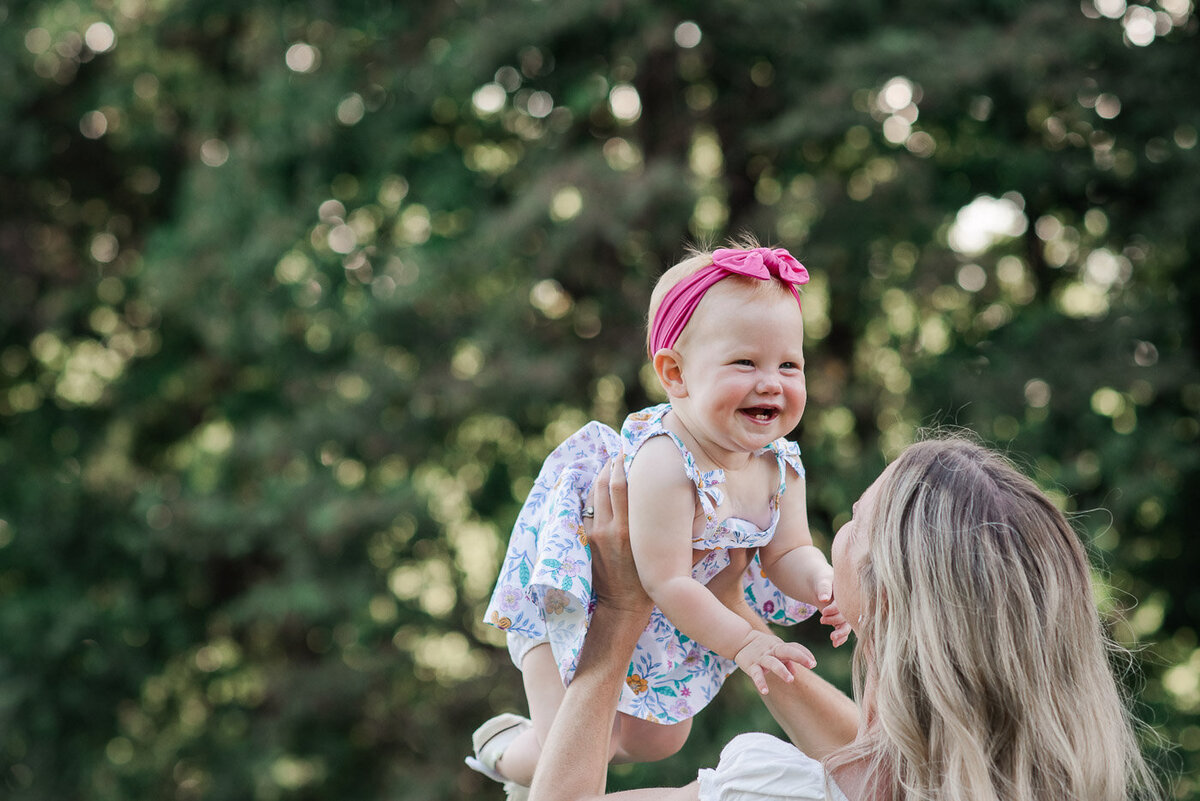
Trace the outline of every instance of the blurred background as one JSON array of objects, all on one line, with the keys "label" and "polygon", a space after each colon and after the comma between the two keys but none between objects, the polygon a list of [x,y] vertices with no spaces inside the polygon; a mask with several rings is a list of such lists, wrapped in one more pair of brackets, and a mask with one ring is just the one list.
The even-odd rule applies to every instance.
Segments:
[{"label": "blurred background", "polygon": [[[810,407],[795,434],[808,467],[811,523],[823,545],[887,460],[928,425],[966,426],[1011,455],[1072,515],[1094,558],[1096,586],[1115,638],[1137,652],[1122,674],[1159,740],[1147,739],[1175,798],[1200,798],[1200,557],[1193,505],[1200,496],[1200,26],[1193,0],[932,0],[902,4],[863,0],[348,0],[316,3],[210,0],[0,1],[0,791],[5,799],[501,799],[499,787],[462,766],[472,729],[496,711],[524,711],[520,680],[496,632],[479,623],[514,517],[545,454],[588,418],[614,423],[660,396],[643,361],[643,314],[654,279],[693,242],[718,242],[745,232],[795,253],[814,275],[805,292]],[[699,718],[686,751],[660,764],[613,769],[609,788],[690,780],[735,732],[774,726],[740,675]],[[784,634],[815,645],[823,675],[848,688],[848,652],[825,649],[826,633],[808,622]]]}]

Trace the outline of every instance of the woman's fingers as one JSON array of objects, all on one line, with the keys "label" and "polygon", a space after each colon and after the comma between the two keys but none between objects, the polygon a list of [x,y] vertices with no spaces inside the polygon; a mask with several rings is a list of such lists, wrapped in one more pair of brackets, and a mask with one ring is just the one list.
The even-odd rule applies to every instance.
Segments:
[{"label": "woman's fingers", "polygon": [[599,472],[593,485],[590,502],[593,510],[594,518],[603,524],[612,519],[613,510],[609,487],[610,477],[610,471],[607,464]]},{"label": "woman's fingers", "polygon": [[596,518],[606,523],[614,518],[616,509],[625,509],[627,490],[624,471],[620,466],[620,452],[607,461],[600,470],[593,485],[590,502]]},{"label": "woman's fingers", "polygon": [[602,473],[609,473],[608,478],[610,501],[614,506],[624,508],[626,503],[627,485],[622,453],[618,452],[608,461],[607,470],[602,470]]},{"label": "woman's fingers", "polygon": [[628,512],[624,470],[615,457],[602,468],[594,483],[592,503],[595,516],[591,522],[589,546],[592,554],[593,587],[598,598],[615,607],[648,610],[651,605],[638,576],[629,541]]}]

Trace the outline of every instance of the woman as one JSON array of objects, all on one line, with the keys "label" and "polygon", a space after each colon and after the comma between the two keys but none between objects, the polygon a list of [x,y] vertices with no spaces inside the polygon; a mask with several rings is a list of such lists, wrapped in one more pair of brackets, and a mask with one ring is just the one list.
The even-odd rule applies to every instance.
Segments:
[{"label": "woman", "polygon": [[[742,735],[726,746],[717,769],[701,771],[698,780],[684,788],[631,791],[617,796],[652,799],[905,799],[1103,801],[1157,797],[1158,787],[1139,751],[1133,724],[1108,664],[1109,644],[1097,615],[1086,554],[1068,522],[1035,485],[995,453],[963,439],[947,438],[910,445],[858,500],[851,520],[837,534],[832,548],[835,602],[858,636],[853,673],[858,706],[814,674],[805,671],[786,683],[773,678],[765,701],[796,747],[762,734]],[[619,470],[598,482],[593,543],[598,601],[588,640],[534,779],[531,796],[536,801],[593,798],[603,794],[614,708],[632,649],[651,608],[632,567],[625,528],[625,487]],[[750,614],[729,581],[723,597],[750,620]]]}]

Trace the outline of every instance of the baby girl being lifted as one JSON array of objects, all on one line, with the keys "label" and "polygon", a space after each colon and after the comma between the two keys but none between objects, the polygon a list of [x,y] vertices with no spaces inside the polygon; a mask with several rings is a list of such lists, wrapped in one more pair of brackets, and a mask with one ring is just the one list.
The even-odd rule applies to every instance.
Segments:
[{"label": "baby girl being lifted", "polygon": [[[796,623],[832,601],[832,569],[811,538],[806,513],[805,473],[797,446],[784,438],[797,426],[806,404],[803,346],[804,324],[797,286],[808,282],[808,271],[784,249],[746,247],[696,254],[665,272],[653,292],[649,312],[648,354],[669,402],[629,415],[619,433],[594,421],[563,442],[548,458],[516,524],[486,619],[506,631],[510,652],[523,673],[532,722],[511,714],[491,719],[476,732],[473,766],[514,789],[527,785],[587,632],[591,572],[582,519],[594,478],[612,456],[628,475],[630,539],[639,575],[656,608],[636,650],[620,702],[611,755],[616,761],[650,761],[674,754],[687,738],[692,717],[711,700],[730,671],[740,667],[765,694],[767,670],[788,681],[795,666],[810,664],[807,650],[756,628],[726,606],[704,585],[730,563],[730,548],[758,549],[742,580],[750,607],[772,623]],[[848,636],[847,622],[834,615],[832,640],[838,645]]]}]

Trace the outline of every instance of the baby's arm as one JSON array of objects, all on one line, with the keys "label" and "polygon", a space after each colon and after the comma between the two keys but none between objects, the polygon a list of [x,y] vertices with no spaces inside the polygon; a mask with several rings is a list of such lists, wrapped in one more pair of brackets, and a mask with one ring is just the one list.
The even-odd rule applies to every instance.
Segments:
[{"label": "baby's arm", "polygon": [[772,540],[760,549],[760,557],[764,574],[777,586],[788,595],[810,604],[824,606],[832,598],[832,569],[822,552],[813,543],[807,520],[806,499],[806,487],[804,478],[789,474],[788,487],[781,500],[779,522]]},{"label": "baby's arm", "polygon": [[825,556],[813,543],[807,520],[805,478],[789,474],[788,488],[781,500],[780,518],[775,534],[770,543],[759,550],[764,574],[787,595],[818,607],[823,611],[822,622],[835,626],[830,638],[839,646],[849,634],[849,626],[841,616],[833,602],[833,571]]},{"label": "baby's arm", "polygon": [[788,662],[807,664],[810,655],[801,646],[786,643],[773,635],[756,629],[716,598],[706,587],[691,577],[693,550],[691,546],[692,526],[695,510],[695,488],[684,472],[676,446],[665,438],[655,438],[646,443],[636,456],[629,476],[630,538],[633,553],[644,588],[670,621],[684,634],[723,656],[734,660],[752,679],[761,692],[766,692],[765,671],[771,671],[787,682],[793,677]]}]

